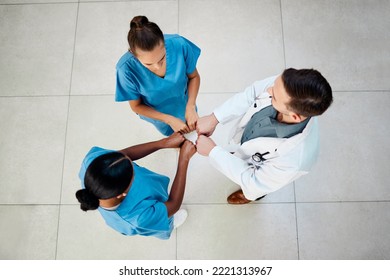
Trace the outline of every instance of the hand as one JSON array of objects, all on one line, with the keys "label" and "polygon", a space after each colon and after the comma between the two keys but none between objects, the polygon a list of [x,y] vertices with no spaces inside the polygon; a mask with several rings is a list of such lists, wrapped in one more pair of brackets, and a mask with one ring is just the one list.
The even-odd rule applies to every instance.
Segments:
[{"label": "hand", "polygon": [[190,131],[194,131],[196,128],[196,124],[199,117],[196,111],[196,107],[193,105],[187,105],[186,110],[185,117],[187,124],[188,128],[189,126]]},{"label": "hand", "polygon": [[197,122],[197,128],[196,128],[198,135],[200,135],[211,136],[213,133],[218,123],[219,123],[214,114],[213,113],[209,115],[199,118]]},{"label": "hand", "polygon": [[173,134],[166,138],[162,139],[164,148],[179,148],[186,139],[185,138],[181,133],[177,132],[173,133]]},{"label": "hand", "polygon": [[203,135],[199,135],[199,136],[196,142],[196,146],[198,153],[204,156],[209,156],[209,154],[211,151],[216,145],[214,141],[208,137],[207,137]]},{"label": "hand", "polygon": [[172,116],[170,116],[167,123],[174,131],[175,132],[179,132],[184,134],[185,133],[189,133],[190,131],[189,127],[180,119]]},{"label": "hand", "polygon": [[185,140],[180,149],[179,161],[180,159],[184,159],[188,161],[189,161],[192,156],[196,153],[196,148],[194,144],[191,141]]}]

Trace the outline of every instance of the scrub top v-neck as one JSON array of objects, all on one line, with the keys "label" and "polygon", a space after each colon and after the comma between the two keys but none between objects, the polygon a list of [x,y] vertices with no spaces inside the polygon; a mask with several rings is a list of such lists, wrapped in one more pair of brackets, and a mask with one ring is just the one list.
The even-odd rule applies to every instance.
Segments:
[{"label": "scrub top v-neck", "polygon": [[[164,42],[166,50],[166,72],[164,77],[160,77],[148,69],[132,54],[128,52],[123,55],[117,64],[117,77],[115,101],[121,101],[140,100],[146,105],[162,113],[168,114],[177,117],[185,122],[185,111],[188,98],[188,90],[187,88],[188,80],[187,76],[195,71],[198,58],[200,54],[200,49],[190,41],[176,34],[171,35],[164,35]],[[142,116],[139,116],[143,119],[154,124],[159,131],[165,135],[171,135],[173,131],[170,126],[162,122]]]}]

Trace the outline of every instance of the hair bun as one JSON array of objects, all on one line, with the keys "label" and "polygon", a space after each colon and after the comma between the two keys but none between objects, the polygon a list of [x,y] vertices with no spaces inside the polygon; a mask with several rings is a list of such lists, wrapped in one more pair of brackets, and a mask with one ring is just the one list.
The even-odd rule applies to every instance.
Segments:
[{"label": "hair bun", "polygon": [[130,28],[141,29],[147,24],[150,22],[146,16],[136,16],[131,20],[130,24]]},{"label": "hair bun", "polygon": [[87,190],[85,189],[81,189],[76,192],[76,196],[77,200],[81,203],[80,207],[83,211],[94,210],[98,208],[99,206],[99,200]]}]

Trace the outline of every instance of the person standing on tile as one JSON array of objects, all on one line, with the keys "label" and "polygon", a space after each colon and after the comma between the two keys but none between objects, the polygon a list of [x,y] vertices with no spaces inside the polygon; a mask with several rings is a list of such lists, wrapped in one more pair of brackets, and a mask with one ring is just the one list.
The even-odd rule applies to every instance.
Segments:
[{"label": "person standing on tile", "polygon": [[[208,156],[212,165],[242,188],[231,194],[227,199],[229,204],[245,204],[262,198],[267,194],[275,191],[292,182],[309,171],[317,158],[319,146],[319,130],[316,116],[320,115],[326,111],[333,101],[331,86],[318,70],[308,69],[298,69],[288,68],[280,75],[271,77],[254,83],[242,92],[235,95],[214,110],[212,114],[199,118],[197,125],[197,131],[199,135],[197,142],[197,152],[204,156]],[[229,147],[230,151],[219,146],[210,138],[219,122],[225,124],[234,119],[238,119]]]},{"label": "person standing on tile", "polygon": [[172,35],[164,34],[157,25],[144,16],[137,16],[132,19],[128,35],[129,51],[122,56],[117,64],[116,92],[115,101],[128,101],[132,110],[143,119],[151,123],[164,135],[168,136],[175,132],[188,133],[195,130],[198,117],[196,106],[196,100],[200,85],[200,76],[196,67],[197,61],[201,51],[197,46],[185,38],[176,34]]},{"label": "person standing on tile", "polygon": [[[184,194],[186,182],[187,170],[190,159],[196,152],[195,146],[179,133],[175,133],[170,136],[161,140],[142,144],[115,151],[94,147],[90,150],[83,161],[79,175],[83,189],[76,191],[76,197],[80,203],[80,208],[85,211],[98,209],[108,226],[125,235],[135,235],[152,236],[162,239],[168,239],[173,229],[181,225],[187,217],[187,211],[180,208]],[[138,165],[135,161],[144,157],[160,149],[166,148],[180,148],[177,172],[169,194],[168,190],[169,178],[151,171]]]}]

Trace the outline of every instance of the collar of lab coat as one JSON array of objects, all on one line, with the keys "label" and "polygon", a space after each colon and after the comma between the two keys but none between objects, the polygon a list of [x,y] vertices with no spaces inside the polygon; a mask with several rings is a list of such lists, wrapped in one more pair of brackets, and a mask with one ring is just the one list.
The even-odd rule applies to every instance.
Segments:
[{"label": "collar of lab coat", "polygon": [[230,151],[235,153],[235,155],[243,159],[248,158],[257,153],[263,154],[269,152],[264,158],[269,159],[287,154],[293,149],[301,145],[305,141],[314,144],[314,147],[317,147],[318,137],[317,138],[318,130],[318,121],[316,117],[312,117],[309,121],[304,130],[300,133],[296,135],[289,138],[258,137],[245,142],[241,145],[237,144],[230,147]]}]

